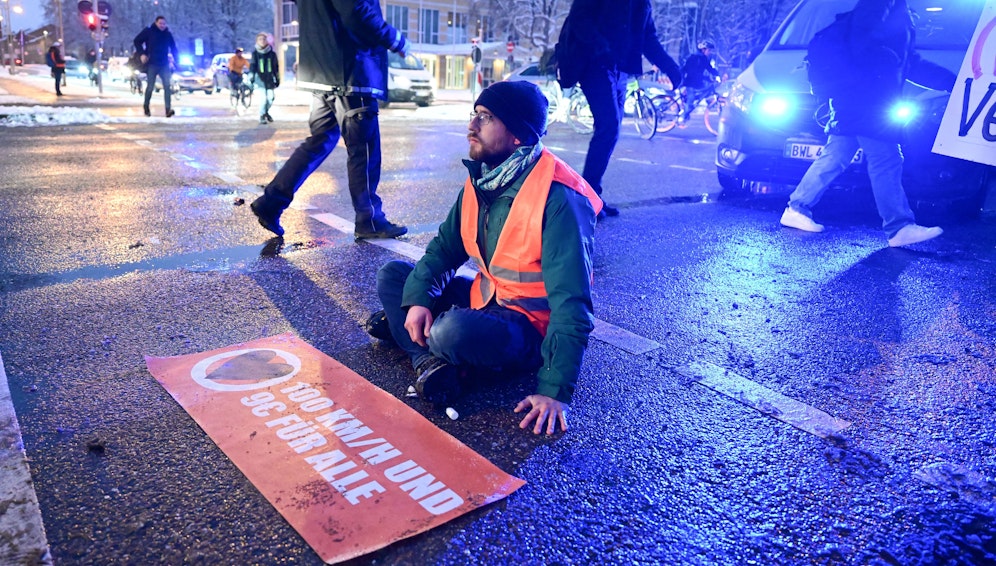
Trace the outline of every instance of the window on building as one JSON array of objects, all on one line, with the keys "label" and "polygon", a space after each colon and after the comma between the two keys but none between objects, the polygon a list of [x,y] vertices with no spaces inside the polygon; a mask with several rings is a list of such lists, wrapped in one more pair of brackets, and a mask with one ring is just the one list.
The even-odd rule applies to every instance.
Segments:
[{"label": "window on building", "polygon": [[280,42],[292,41],[296,41],[299,35],[298,24],[298,12],[296,4],[290,0],[283,0],[281,7],[281,15],[280,38]]},{"label": "window on building", "polygon": [[419,32],[420,30],[420,42],[430,44],[439,44],[439,10],[422,9],[420,12]]},{"label": "window on building", "polygon": [[462,43],[469,43],[470,37],[468,27],[469,19],[468,14],[449,12],[447,18],[447,23],[449,27],[449,43],[453,44]]},{"label": "window on building", "polygon": [[478,17],[477,24],[477,32],[480,36],[482,42],[491,42],[496,41],[491,19],[483,15]]},{"label": "window on building", "polygon": [[407,36],[409,31],[409,12],[407,6],[400,6],[388,4],[386,7],[386,22]]}]

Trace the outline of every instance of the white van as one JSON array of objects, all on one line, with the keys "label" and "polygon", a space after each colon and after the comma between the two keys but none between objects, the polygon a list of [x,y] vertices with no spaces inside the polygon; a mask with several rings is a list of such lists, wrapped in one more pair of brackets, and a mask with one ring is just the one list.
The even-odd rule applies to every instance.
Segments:
[{"label": "white van", "polygon": [[389,98],[388,102],[381,101],[380,106],[385,107],[394,102],[413,102],[420,107],[429,106],[434,100],[433,77],[424,67],[421,61],[412,54],[403,57],[393,52],[389,52],[388,69],[388,94]]}]

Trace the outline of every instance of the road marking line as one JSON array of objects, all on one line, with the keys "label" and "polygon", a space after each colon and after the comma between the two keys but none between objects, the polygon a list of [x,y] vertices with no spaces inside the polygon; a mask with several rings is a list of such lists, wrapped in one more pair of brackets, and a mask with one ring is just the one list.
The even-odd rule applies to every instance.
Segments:
[{"label": "road marking line", "polygon": [[837,418],[822,411],[774,391],[724,368],[707,362],[696,362],[677,368],[677,372],[741,403],[811,434],[824,439],[852,425],[849,421]]},{"label": "road marking line", "polygon": [[106,124],[96,124],[96,127],[102,129],[106,131],[113,131],[117,129],[113,126]]},{"label": "road marking line", "polygon": [[632,354],[642,354],[663,346],[659,343],[635,334],[596,318],[595,321],[595,327],[590,336],[606,343],[617,347]]},{"label": "road marking line", "polygon": [[4,495],[4,509],[0,516],[0,534],[6,542],[0,546],[0,564],[38,564],[49,565],[53,563],[50,555],[37,497],[32,481],[30,472],[2,358],[0,355],[0,471],[0,490]]},{"label": "road marking line", "polygon": [[650,161],[628,158],[624,157],[616,158],[616,161],[619,161],[639,164],[646,165],[655,165],[655,163]]},{"label": "road marking line", "polygon": [[685,170],[702,172],[707,171],[706,169],[695,167],[679,165],[669,165],[668,167],[677,169],[681,169]]},{"label": "road marking line", "polygon": [[926,483],[945,491],[957,493],[961,499],[983,507],[991,507],[996,505],[996,491],[985,476],[963,466],[942,462],[931,464],[918,472],[914,473],[915,477]]},{"label": "road marking line", "polygon": [[217,178],[224,182],[237,185],[249,185],[246,181],[239,177],[228,173],[220,172],[214,172],[213,175]]},{"label": "road marking line", "polygon": [[135,143],[142,146],[147,147],[153,147],[154,145],[150,140],[144,139],[135,139],[134,142]]}]

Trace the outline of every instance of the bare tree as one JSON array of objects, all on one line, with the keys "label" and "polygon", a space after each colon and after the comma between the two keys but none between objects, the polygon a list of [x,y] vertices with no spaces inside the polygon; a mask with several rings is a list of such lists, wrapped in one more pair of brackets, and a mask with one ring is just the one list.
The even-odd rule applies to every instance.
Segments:
[{"label": "bare tree", "polygon": [[571,0],[491,0],[490,12],[495,30],[502,30],[515,41],[541,50],[553,47],[557,40],[561,26],[570,8]]}]

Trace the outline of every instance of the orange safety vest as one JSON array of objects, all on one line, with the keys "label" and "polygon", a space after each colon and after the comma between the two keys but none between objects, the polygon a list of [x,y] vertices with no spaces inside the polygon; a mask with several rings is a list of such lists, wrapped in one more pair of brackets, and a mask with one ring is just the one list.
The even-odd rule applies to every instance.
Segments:
[{"label": "orange safety vest", "polygon": [[556,181],[587,197],[597,214],[602,208],[602,201],[586,181],[568,165],[544,148],[538,161],[515,196],[489,265],[485,265],[477,242],[479,219],[479,202],[469,177],[465,182],[461,214],[461,236],[466,252],[479,268],[471,289],[471,308],[482,309],[495,297],[499,305],[523,313],[544,337],[549,326],[550,312],[541,267],[543,214],[552,182]]}]

